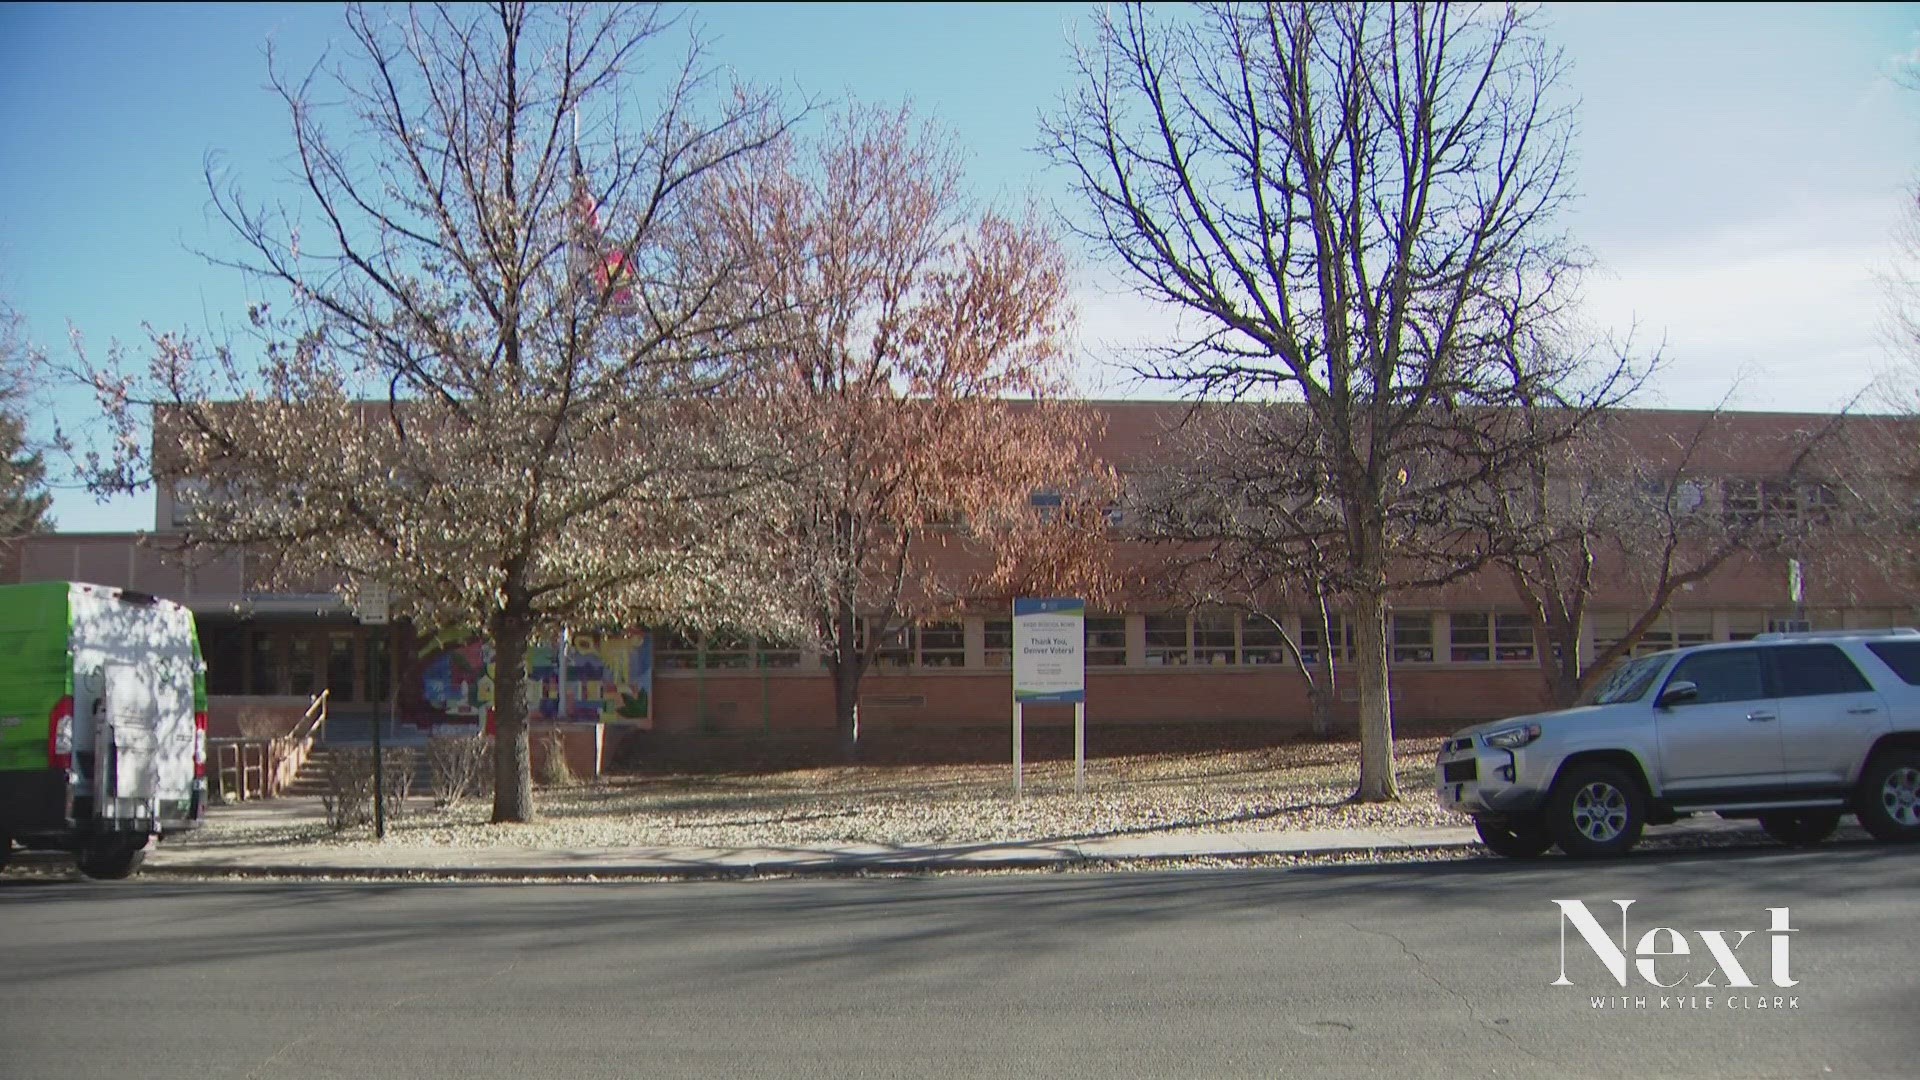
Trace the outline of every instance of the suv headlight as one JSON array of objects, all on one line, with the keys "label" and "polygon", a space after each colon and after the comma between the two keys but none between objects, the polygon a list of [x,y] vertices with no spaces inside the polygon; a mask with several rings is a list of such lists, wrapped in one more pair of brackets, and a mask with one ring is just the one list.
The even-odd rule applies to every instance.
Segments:
[{"label": "suv headlight", "polygon": [[1497,748],[1511,750],[1526,746],[1540,737],[1542,728],[1536,722],[1496,730],[1486,734],[1483,738],[1486,745]]}]

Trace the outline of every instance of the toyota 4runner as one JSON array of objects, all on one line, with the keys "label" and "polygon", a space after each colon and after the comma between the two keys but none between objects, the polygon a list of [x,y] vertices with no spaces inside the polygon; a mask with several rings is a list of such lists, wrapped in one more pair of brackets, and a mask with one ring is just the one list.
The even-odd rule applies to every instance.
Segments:
[{"label": "toyota 4runner", "polygon": [[1534,857],[1556,844],[1571,857],[1622,855],[1638,840],[1643,827],[1699,812],[1758,819],[1768,834],[1790,843],[1814,843],[1831,834],[1843,813],[1853,812],[1866,832],[1883,841],[1920,840],[1920,630],[1766,634],[1749,641],[1698,646],[1639,657],[1619,666],[1574,708],[1476,725],[1447,738],[1438,756],[1436,781],[1441,806],[1472,816],[1482,841],[1504,857]]}]

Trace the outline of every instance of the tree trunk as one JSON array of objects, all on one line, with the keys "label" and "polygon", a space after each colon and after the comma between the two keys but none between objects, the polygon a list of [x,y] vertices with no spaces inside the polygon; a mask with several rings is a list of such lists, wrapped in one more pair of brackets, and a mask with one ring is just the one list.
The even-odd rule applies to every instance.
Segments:
[{"label": "tree trunk", "polygon": [[850,764],[858,759],[859,746],[858,699],[864,664],[860,644],[856,639],[856,618],[848,607],[836,617],[837,644],[833,675],[834,681],[836,730],[838,734],[842,760]]},{"label": "tree trunk", "polygon": [[532,787],[530,744],[524,690],[527,680],[527,666],[530,629],[526,617],[511,610],[496,616],[492,629],[494,656],[494,708],[496,717],[494,823],[534,821],[535,815]]},{"label": "tree trunk", "polygon": [[1370,590],[1354,596],[1353,616],[1356,621],[1356,669],[1358,677],[1361,749],[1361,768],[1358,788],[1352,799],[1359,802],[1398,801],[1399,793],[1395,777],[1392,744],[1391,707],[1387,669],[1386,608],[1384,594]]},{"label": "tree trunk", "polygon": [[1312,734],[1317,738],[1327,738],[1333,734],[1335,725],[1334,706],[1337,695],[1330,678],[1322,679],[1331,673],[1323,666],[1319,666],[1320,670],[1308,685],[1307,691],[1309,699]]}]

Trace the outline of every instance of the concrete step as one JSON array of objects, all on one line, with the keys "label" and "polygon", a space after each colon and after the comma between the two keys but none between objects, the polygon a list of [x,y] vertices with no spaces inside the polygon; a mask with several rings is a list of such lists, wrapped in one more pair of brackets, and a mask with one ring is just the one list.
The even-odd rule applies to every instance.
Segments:
[{"label": "concrete step", "polygon": [[[332,759],[341,748],[322,745],[314,748],[300,771],[284,793],[288,796],[318,796],[328,793],[327,772]],[[410,792],[415,795],[429,793],[432,788],[432,773],[424,752],[416,751]]]}]

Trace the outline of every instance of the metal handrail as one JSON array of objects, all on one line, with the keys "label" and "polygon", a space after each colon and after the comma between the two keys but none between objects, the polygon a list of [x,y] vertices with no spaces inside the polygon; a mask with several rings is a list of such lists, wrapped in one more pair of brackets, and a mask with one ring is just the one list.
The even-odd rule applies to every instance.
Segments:
[{"label": "metal handrail", "polygon": [[325,728],[330,692],[330,688],[323,688],[319,695],[315,696],[301,719],[287,737],[296,741],[316,737]]}]

